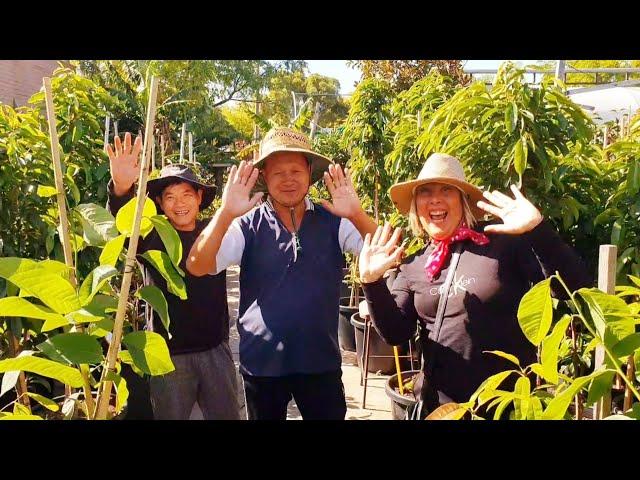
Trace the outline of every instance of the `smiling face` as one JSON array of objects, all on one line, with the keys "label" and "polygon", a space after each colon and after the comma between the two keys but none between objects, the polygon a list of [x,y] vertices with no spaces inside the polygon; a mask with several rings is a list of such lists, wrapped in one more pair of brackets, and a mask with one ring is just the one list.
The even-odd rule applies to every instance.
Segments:
[{"label": "smiling face", "polygon": [[418,187],[415,193],[416,209],[419,220],[422,226],[430,237],[436,240],[442,240],[447,238],[453,234],[460,224],[463,218],[463,204],[461,191],[457,188],[451,185],[439,183],[428,183]]},{"label": "smiling face", "polygon": [[189,231],[195,230],[196,221],[203,194],[203,190],[200,189],[196,190],[193,185],[187,182],[182,182],[166,186],[161,194],[161,197],[157,197],[157,200],[168,219],[176,230]]},{"label": "smiling face", "polygon": [[268,158],[265,163],[262,173],[269,193],[278,203],[287,207],[293,207],[302,202],[309,189],[310,181],[310,171],[309,164],[306,158],[302,153],[294,152],[277,152]]}]

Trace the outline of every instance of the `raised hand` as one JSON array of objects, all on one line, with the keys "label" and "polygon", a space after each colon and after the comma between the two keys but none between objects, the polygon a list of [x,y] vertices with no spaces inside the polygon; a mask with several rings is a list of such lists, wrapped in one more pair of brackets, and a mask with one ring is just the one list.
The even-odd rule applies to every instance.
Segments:
[{"label": "raised hand", "polygon": [[118,136],[114,139],[114,149],[109,143],[107,146],[107,153],[109,158],[111,177],[113,180],[115,193],[120,196],[126,193],[139,178],[139,164],[140,154],[142,147],[142,137],[138,135],[132,147],[131,137],[131,133],[125,133],[124,145]]},{"label": "raised hand", "polygon": [[378,226],[372,238],[371,234],[367,233],[364,240],[364,244],[359,257],[359,266],[360,278],[363,283],[370,283],[375,281],[382,277],[387,270],[395,266],[400,262],[404,250],[403,246],[398,246],[401,233],[401,229],[397,227],[391,236],[391,225],[387,222],[384,227]]},{"label": "raised hand", "polygon": [[259,201],[264,192],[259,192],[255,194],[250,198],[250,193],[256,182],[260,171],[247,162],[241,161],[238,167],[232,166],[222,197],[222,201],[221,210],[234,218],[241,216],[253,208]]},{"label": "raised hand", "polygon": [[322,205],[328,210],[335,215],[344,218],[352,218],[362,210],[361,204],[352,182],[349,170],[347,169],[343,172],[341,166],[332,164],[324,174],[324,181],[332,198],[332,203],[325,200],[321,201]]},{"label": "raised hand", "polygon": [[488,225],[484,229],[485,232],[493,233],[514,234],[521,234],[530,231],[542,222],[543,218],[540,212],[530,201],[525,198],[515,185],[510,185],[515,198],[511,198],[497,191],[490,192],[486,191],[482,194],[491,204],[481,201],[477,202],[478,207],[502,219],[503,224]]}]

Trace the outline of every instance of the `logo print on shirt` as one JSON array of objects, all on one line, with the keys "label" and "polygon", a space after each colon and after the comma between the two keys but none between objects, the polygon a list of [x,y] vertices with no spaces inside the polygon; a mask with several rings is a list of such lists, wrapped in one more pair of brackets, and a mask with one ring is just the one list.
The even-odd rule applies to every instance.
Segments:
[{"label": "logo print on shirt", "polygon": [[[476,277],[466,277],[465,274],[461,274],[460,276],[456,273],[449,292],[448,299],[456,295],[460,292],[467,292],[466,287],[471,284],[475,284],[477,280]],[[431,295],[440,295],[444,288],[444,284],[437,287],[433,287],[429,290]]]}]

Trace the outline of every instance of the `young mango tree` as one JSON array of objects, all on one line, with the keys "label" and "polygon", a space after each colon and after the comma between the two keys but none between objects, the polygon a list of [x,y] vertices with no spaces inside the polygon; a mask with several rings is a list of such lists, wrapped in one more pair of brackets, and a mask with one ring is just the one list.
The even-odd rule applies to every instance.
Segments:
[{"label": "young mango tree", "polygon": [[640,200],[638,196],[640,192],[640,114],[630,121],[629,134],[619,139],[605,149],[607,164],[611,166],[609,176],[614,183],[614,187],[609,190],[610,194],[603,204],[602,210],[595,220],[596,225],[604,229],[607,236],[607,242],[617,245],[619,253],[617,268],[618,283],[629,284],[628,275],[640,276],[640,250],[638,246],[640,241]]},{"label": "young mango tree", "polygon": [[[126,404],[128,393],[126,382],[119,373],[121,363],[129,364],[138,374],[161,375],[174,370],[164,338],[155,332],[134,330],[136,312],[130,307],[122,343],[126,348],[118,353],[118,363],[115,371],[104,373],[107,365],[104,347],[110,340],[113,331],[118,295],[115,282],[119,275],[116,265],[124,259],[126,252],[125,242],[132,233],[136,200],[133,199],[118,212],[115,219],[103,208],[94,204],[85,204],[81,206],[86,219],[86,239],[97,242],[100,253],[100,264],[75,287],[70,281],[70,269],[62,263],[54,260],[39,261],[15,257],[0,258],[0,277],[6,281],[12,294],[0,300],[0,317],[5,320],[3,329],[9,328],[6,318],[20,318],[31,336],[19,357],[0,360],[0,372],[4,373],[2,384],[2,393],[16,385],[19,372],[28,372],[57,381],[72,388],[83,388],[82,392],[74,393],[62,403],[62,413],[65,418],[93,418],[96,411],[91,411],[87,399],[88,391],[95,397],[104,379],[114,382],[117,392],[110,416],[120,413]],[[157,215],[154,203],[147,198],[144,208],[140,234],[146,237],[155,227],[167,251],[148,251],[142,256],[166,279],[168,291],[186,300],[186,289],[179,265],[182,255],[182,245],[178,235],[164,215]],[[148,302],[158,314],[169,333],[170,325],[167,302],[161,290],[155,286],[149,285],[138,288],[134,295]],[[0,419],[39,418],[26,406],[15,400],[12,412],[0,411]],[[28,391],[22,391],[21,395],[28,396],[47,409],[58,412],[59,406],[56,401]],[[90,376],[82,375],[81,365],[89,365]]]},{"label": "young mango tree", "polygon": [[390,200],[385,194],[392,184],[391,179],[385,170],[385,158],[391,149],[391,139],[387,129],[391,116],[390,106],[393,94],[388,82],[376,79],[368,79],[359,83],[351,99],[349,114],[344,126],[342,142],[351,154],[351,158],[348,164],[353,176],[353,181],[365,208],[371,208],[377,223],[381,212],[390,212],[392,208]]},{"label": "young mango tree", "polygon": [[[629,296],[640,298],[640,278],[630,277],[635,286],[620,288],[618,295],[610,295],[594,288],[584,288],[571,292],[558,274],[536,284],[521,300],[518,311],[518,322],[527,339],[534,345],[541,347],[540,361],[523,367],[516,356],[498,350],[485,352],[505,358],[512,362],[515,368],[495,374],[485,380],[467,402],[460,404],[445,404],[431,413],[430,419],[459,419],[464,417],[479,418],[488,414],[495,419],[503,418],[506,408],[512,407],[508,418],[522,420],[556,420],[573,418],[569,408],[575,397],[586,392],[586,405],[594,404],[611,391],[616,374],[623,380],[630,394],[629,406],[614,405],[614,414],[608,418],[640,419],[640,376],[637,371],[640,364],[640,333],[636,333],[636,327],[640,322],[640,303],[626,303],[622,297]],[[587,372],[574,371],[572,376],[561,370],[564,344],[574,343],[575,322],[582,327],[587,340],[580,355],[587,355],[599,345],[605,350],[605,360],[602,365]],[[569,298],[565,303],[551,298],[552,282],[563,290]],[[516,378],[513,390],[499,388],[508,377]],[[634,367],[624,372],[624,365],[630,355],[634,360]],[[531,380],[534,373],[546,382],[536,386]]]}]

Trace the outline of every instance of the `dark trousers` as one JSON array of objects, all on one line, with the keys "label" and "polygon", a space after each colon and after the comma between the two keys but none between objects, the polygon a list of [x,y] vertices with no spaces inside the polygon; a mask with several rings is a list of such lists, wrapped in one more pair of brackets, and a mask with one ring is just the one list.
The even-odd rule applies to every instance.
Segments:
[{"label": "dark trousers", "polygon": [[279,377],[262,377],[247,375],[243,375],[248,420],[285,420],[287,415],[287,406],[290,400],[294,399],[304,420],[344,420],[346,412],[346,405],[344,389],[341,378],[342,370],[318,374],[297,374]]}]

